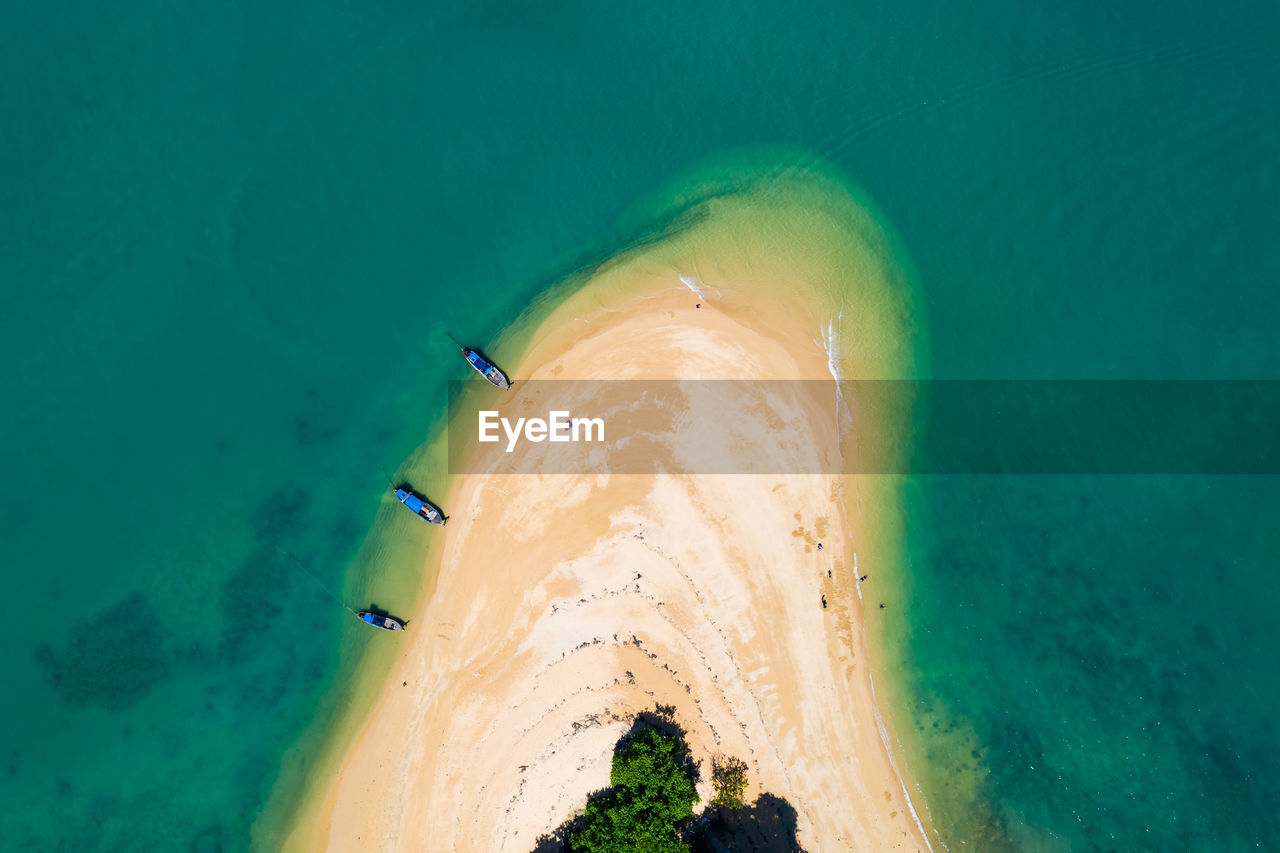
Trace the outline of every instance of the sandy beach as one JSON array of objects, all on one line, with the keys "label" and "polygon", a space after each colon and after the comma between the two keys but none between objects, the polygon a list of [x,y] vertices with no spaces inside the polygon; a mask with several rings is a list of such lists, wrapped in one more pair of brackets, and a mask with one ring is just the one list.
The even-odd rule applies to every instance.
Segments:
[{"label": "sandy beach", "polygon": [[[614,746],[637,714],[665,706],[683,730],[701,771],[700,796],[709,800],[711,761],[736,755],[749,765],[748,805],[759,798],[766,829],[741,836],[744,845],[793,839],[803,851],[923,850],[929,847],[906,792],[873,693],[864,622],[878,611],[874,575],[886,554],[873,478],[813,474],[732,476],[485,473],[456,476],[434,589],[411,624],[386,689],[341,762],[339,772],[291,837],[290,848],[525,852],[583,806],[588,794],[607,786]],[[625,279],[587,289],[544,322],[515,372],[517,396],[530,379],[831,379],[822,332],[801,296],[773,301],[705,298],[678,269],[630,264],[603,277]],[[840,454],[834,417],[802,447],[737,447],[737,452]],[[658,440],[646,452],[677,453]],[[813,459],[796,459],[797,470],[812,470]],[[750,276],[718,266],[722,278]],[[583,383],[601,405],[599,384]],[[673,455],[668,470],[685,470]]]}]

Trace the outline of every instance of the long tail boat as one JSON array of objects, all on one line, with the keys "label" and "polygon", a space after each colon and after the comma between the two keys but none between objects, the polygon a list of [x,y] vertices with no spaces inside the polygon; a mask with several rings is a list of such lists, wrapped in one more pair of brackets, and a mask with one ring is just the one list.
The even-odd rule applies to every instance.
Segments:
[{"label": "long tail boat", "polygon": [[461,346],[462,353],[470,365],[488,381],[497,387],[505,390],[510,388],[510,382],[500,369],[476,350]]},{"label": "long tail boat", "polygon": [[404,487],[395,487],[394,492],[398,500],[417,515],[430,523],[442,525],[447,522],[447,518],[440,509],[408,488]]},{"label": "long tail boat", "polygon": [[390,631],[404,631],[404,625],[394,618],[374,613],[370,611],[361,611],[357,614],[363,622],[377,628]]}]

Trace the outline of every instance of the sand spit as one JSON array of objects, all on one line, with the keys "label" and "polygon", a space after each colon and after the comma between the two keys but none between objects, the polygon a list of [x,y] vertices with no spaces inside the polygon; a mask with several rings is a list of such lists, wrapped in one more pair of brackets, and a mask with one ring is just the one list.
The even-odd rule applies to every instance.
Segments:
[{"label": "sand spit", "polygon": [[[855,478],[822,475],[660,476],[494,474],[458,476],[435,589],[411,626],[385,692],[354,742],[314,817],[290,838],[294,849],[529,852],[540,837],[574,814],[590,793],[607,785],[613,748],[637,713],[670,705],[702,769],[701,795],[708,800],[711,759],[724,755],[741,756],[750,766],[749,802],[766,792],[794,809],[795,837],[805,851],[927,850],[877,724],[862,622],[878,605],[872,592],[863,603],[855,588],[855,549],[862,573],[875,572],[874,506],[849,494],[860,489]],[[516,371],[519,379],[616,377],[820,379],[831,375],[820,329],[807,318],[755,302],[750,313],[703,302],[673,272],[634,297],[544,335]],[[835,425],[806,452],[838,453]]]}]

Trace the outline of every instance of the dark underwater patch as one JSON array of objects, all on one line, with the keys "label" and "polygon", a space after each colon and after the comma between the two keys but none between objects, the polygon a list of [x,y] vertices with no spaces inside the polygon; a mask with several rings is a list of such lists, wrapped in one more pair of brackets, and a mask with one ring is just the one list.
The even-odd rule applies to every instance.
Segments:
[{"label": "dark underwater patch", "polygon": [[164,649],[166,637],[155,610],[143,594],[136,593],[74,626],[61,650],[45,644],[36,649],[35,655],[44,670],[46,678],[63,700],[72,705],[98,707],[113,711],[119,711],[132,707],[156,686],[169,678],[170,668]]},{"label": "dark underwater patch", "polygon": [[286,598],[291,579],[284,563],[285,558],[272,548],[260,548],[240,565],[223,585],[219,602],[224,624],[219,650],[224,662],[239,662],[248,658],[257,647],[263,634],[279,616],[274,603]]},{"label": "dark underwater patch", "polygon": [[274,604],[288,599],[295,572],[288,564],[289,556],[304,532],[309,503],[308,497],[300,493],[279,491],[258,506],[252,514],[255,548],[222,586],[219,603],[224,625],[218,652],[225,662],[241,662],[251,657],[260,642],[263,632],[271,628],[273,620],[279,617]]},{"label": "dark underwater patch", "polygon": [[252,515],[252,522],[255,539],[259,547],[266,547],[280,544],[283,540],[297,536],[306,513],[309,502],[307,496],[297,491],[277,491],[255,509]]}]

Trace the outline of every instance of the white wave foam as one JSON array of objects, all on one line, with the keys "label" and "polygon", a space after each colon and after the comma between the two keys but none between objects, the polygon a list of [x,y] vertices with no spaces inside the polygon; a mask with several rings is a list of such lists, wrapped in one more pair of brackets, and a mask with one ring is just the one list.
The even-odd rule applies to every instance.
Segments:
[{"label": "white wave foam", "polygon": [[887,727],[880,712],[878,701],[875,695],[874,678],[872,674],[868,673],[875,709],[875,716],[877,727],[888,756],[892,768],[901,786],[908,808],[927,847],[932,853],[933,847],[916,810],[904,779],[896,763]]},{"label": "white wave foam", "polygon": [[682,274],[679,276],[680,280],[684,284],[703,301],[709,301],[705,293],[702,288],[702,284],[697,278],[695,272],[695,276],[689,276]]},{"label": "white wave foam", "polygon": [[[844,427],[851,424],[851,413],[844,397],[841,382],[841,361],[842,357],[839,324],[843,317],[843,310],[840,310],[834,318],[830,318],[820,329],[821,340],[817,342],[826,354],[828,371],[836,383],[836,395],[834,417],[841,443],[841,451],[843,452]],[[842,426],[842,413],[849,417]]]},{"label": "white wave foam", "polygon": [[856,550],[853,554],[853,572],[855,580],[855,588],[860,601],[864,600],[861,588],[862,584],[860,580],[859,581],[860,575],[858,569],[858,560],[857,553]]},{"label": "white wave foam", "polygon": [[822,340],[821,345],[828,358],[828,369],[833,378],[838,382],[840,381],[840,345],[839,332],[836,326],[836,321],[841,320],[843,315],[842,311],[834,318],[828,319],[822,330]]}]

